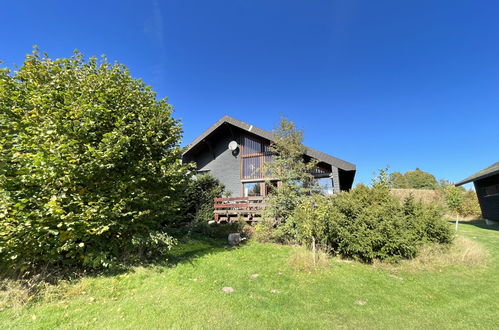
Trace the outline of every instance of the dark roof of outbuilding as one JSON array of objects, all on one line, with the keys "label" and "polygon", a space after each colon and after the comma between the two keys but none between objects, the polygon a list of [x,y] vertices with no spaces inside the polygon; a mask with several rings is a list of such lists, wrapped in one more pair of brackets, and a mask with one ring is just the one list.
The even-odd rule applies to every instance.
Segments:
[{"label": "dark roof of outbuilding", "polygon": [[459,186],[470,182],[479,180],[491,176],[495,174],[499,174],[499,162],[496,162],[490,166],[480,171],[461,181],[454,185]]},{"label": "dark roof of outbuilding", "polygon": [[[241,129],[259,136],[271,141],[275,141],[275,135],[270,132],[261,129],[229,116],[225,115],[188,145],[183,155],[187,154],[195,146],[205,139],[219,127],[225,123],[232,125]],[[323,162],[334,166],[341,169],[349,171],[356,170],[356,166],[353,164],[335,157],[329,155],[312,148],[306,147],[306,155]]]}]

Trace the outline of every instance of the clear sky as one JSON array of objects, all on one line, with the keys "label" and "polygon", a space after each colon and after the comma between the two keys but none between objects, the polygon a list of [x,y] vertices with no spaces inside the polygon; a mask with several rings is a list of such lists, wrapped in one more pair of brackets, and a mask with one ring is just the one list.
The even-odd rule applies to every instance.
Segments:
[{"label": "clear sky", "polygon": [[407,171],[418,167],[441,178],[457,181],[499,160],[499,1],[419,1],[249,0],[202,0],[38,1],[6,0],[1,2],[0,57],[6,65],[21,64],[24,56],[36,44],[53,58],[70,56],[75,48],[90,56],[105,54],[129,67],[133,76],[142,78],[175,107],[175,117],[182,119],[185,145],[225,114],[270,131],[283,115],[305,131],[305,144],[356,164],[358,169],[356,182],[369,182],[375,170],[389,165],[392,171]]}]

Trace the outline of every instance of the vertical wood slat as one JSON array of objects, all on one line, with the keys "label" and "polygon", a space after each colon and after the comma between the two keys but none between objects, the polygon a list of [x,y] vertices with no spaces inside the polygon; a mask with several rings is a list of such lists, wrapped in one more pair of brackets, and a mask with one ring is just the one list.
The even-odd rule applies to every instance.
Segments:
[{"label": "vertical wood slat", "polygon": [[[247,136],[242,137],[242,146],[241,169],[241,179],[260,179],[265,178],[265,174],[263,170],[264,163],[266,162],[270,146],[269,144],[262,140],[257,140]],[[249,170],[250,165],[256,166],[254,171]]]}]

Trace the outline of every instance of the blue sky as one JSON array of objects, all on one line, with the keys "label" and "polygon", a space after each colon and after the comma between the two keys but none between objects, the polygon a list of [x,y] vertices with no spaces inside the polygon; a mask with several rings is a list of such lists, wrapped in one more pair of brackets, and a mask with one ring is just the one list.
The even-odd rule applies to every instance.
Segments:
[{"label": "blue sky", "polygon": [[76,47],[88,56],[103,54],[128,66],[133,76],[142,78],[175,107],[175,117],[183,120],[185,145],[222,116],[227,114],[270,131],[282,115],[287,117],[305,132],[305,144],[356,164],[358,169],[356,182],[370,182],[373,172],[388,165],[392,171],[407,171],[418,167],[441,178],[457,181],[499,160],[499,1],[335,1],[331,0],[271,1],[250,0],[170,1],[22,1],[3,1],[0,35],[0,57],[6,65],[21,64],[24,56],[35,44],[52,57],[68,57]]}]

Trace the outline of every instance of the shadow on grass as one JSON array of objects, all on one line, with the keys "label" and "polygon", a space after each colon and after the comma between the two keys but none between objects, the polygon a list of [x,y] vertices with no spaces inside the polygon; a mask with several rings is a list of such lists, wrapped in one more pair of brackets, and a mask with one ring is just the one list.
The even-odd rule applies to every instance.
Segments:
[{"label": "shadow on grass", "polygon": [[178,245],[172,248],[172,250],[168,256],[169,259],[160,264],[167,266],[171,266],[182,263],[192,263],[193,259],[199,258],[207,254],[209,254],[227,251],[233,249],[237,249],[237,247],[228,247],[226,239],[205,237],[200,235],[196,235],[186,239],[180,240]]},{"label": "shadow on grass", "polygon": [[[144,261],[132,262],[123,262],[112,268],[98,271],[93,274],[89,274],[86,276],[103,276],[110,277],[133,271],[133,267],[143,267],[147,268],[160,267],[170,268],[183,263],[188,263],[193,264],[194,260],[208,254],[216,253],[233,250],[238,248],[238,246],[232,247],[228,246],[226,239],[218,237],[216,238],[205,236],[201,234],[195,234],[178,237],[178,243],[174,245],[167,255],[157,259]],[[241,245],[245,242],[243,241]]]},{"label": "shadow on grass", "polygon": [[126,273],[133,272],[135,267],[143,267],[147,268],[160,267],[172,267],[178,264],[185,263],[193,263],[194,259],[199,258],[205,255],[237,249],[239,247],[228,247],[226,239],[220,238],[213,238],[197,234],[181,236],[176,244],[167,255],[153,259],[137,258],[134,260],[123,260],[108,268],[100,268],[92,269],[66,265],[50,265],[45,266],[41,265],[22,274],[0,270],[0,282],[3,280],[13,280],[18,281],[24,286],[30,286],[34,283],[40,283],[44,282],[54,285],[61,281],[77,281],[85,277],[112,277]]},{"label": "shadow on grass", "polygon": [[[490,225],[486,224],[485,220],[481,219],[480,220],[476,219],[478,220],[460,221],[459,222],[459,226],[464,225],[471,225],[479,228],[488,230],[499,231],[499,224],[492,224]],[[455,224],[455,220],[451,220],[453,221],[448,221],[451,223]]]},{"label": "shadow on grass", "polygon": [[148,260],[141,258],[135,258],[135,261],[125,260],[118,262],[113,266],[109,268],[92,269],[77,267],[73,267],[66,265],[53,265],[39,266],[23,273],[7,273],[0,269],[0,299],[2,294],[5,296],[5,292],[18,292],[20,304],[39,301],[46,292],[47,284],[52,286],[59,285],[60,282],[70,282],[75,283],[85,278],[99,278],[114,277],[122,274],[131,273],[135,273],[136,267],[149,268],[155,268],[159,272],[163,272],[179,264],[189,263],[194,265],[194,260],[208,254],[226,252],[237,249],[239,247],[228,247],[226,238],[213,238],[199,234],[177,236],[178,244],[172,247],[168,254],[153,260]]}]

